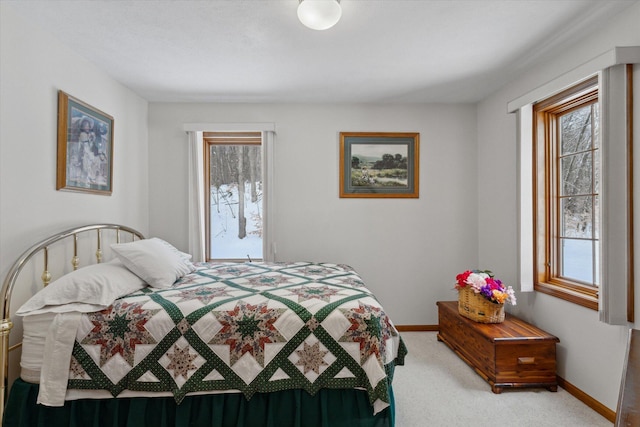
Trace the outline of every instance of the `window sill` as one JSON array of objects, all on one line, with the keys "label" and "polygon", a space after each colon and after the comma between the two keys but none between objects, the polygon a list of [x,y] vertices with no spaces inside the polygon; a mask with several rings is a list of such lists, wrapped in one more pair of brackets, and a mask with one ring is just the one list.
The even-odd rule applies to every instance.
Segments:
[{"label": "window sill", "polygon": [[534,285],[534,290],[543,293],[562,299],[567,301],[593,310],[598,311],[598,294],[597,290],[589,289],[583,289],[565,286],[566,285],[551,283],[539,282]]}]

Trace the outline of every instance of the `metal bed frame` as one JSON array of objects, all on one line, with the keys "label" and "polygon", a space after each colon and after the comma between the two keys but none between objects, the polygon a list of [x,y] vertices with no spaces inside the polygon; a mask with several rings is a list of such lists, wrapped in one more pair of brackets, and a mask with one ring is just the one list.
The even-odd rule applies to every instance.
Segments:
[{"label": "metal bed frame", "polygon": [[120,243],[120,232],[127,232],[132,240],[145,238],[141,232],[121,224],[91,224],[69,229],[58,233],[37,243],[25,251],[10,268],[2,286],[1,295],[2,301],[0,325],[0,424],[2,423],[7,396],[9,369],[9,352],[21,348],[21,341],[11,346],[9,342],[10,333],[14,325],[11,319],[10,305],[13,290],[22,271],[34,255],[43,252],[44,256],[44,266],[41,278],[43,285],[46,286],[51,282],[52,276],[49,270],[49,261],[48,256],[49,248],[53,245],[67,239],[73,239],[73,255],[70,262],[74,271],[80,267],[80,259],[78,255],[78,236],[87,233],[96,232],[96,246],[95,256],[97,264],[103,260],[102,242],[102,231],[107,230],[115,232],[115,242]]}]

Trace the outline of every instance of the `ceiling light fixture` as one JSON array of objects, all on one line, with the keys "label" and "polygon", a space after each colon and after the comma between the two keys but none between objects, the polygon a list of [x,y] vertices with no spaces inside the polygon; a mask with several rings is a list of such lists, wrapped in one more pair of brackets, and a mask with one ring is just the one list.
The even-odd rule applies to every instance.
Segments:
[{"label": "ceiling light fixture", "polygon": [[342,12],[339,0],[300,0],[297,11],[298,18],[306,27],[316,30],[325,30],[332,27],[340,20]]}]

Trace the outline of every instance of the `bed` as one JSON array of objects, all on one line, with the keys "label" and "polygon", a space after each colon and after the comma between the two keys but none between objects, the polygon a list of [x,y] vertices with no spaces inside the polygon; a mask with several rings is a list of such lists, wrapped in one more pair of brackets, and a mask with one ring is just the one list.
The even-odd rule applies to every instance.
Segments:
[{"label": "bed", "polygon": [[[381,305],[352,268],[338,264],[302,262],[192,263],[189,256],[159,238],[146,239],[134,229],[114,224],[96,224],[65,230],[32,246],[12,266],[3,285],[3,318],[0,328],[0,352],[3,360],[1,398],[7,402],[2,417],[3,426],[224,426],[385,427],[394,425],[393,373],[396,365],[402,365],[407,351],[401,337]],[[44,264],[42,279],[46,286],[33,294],[13,313],[10,306],[14,287],[34,287],[18,280],[29,261],[39,257]],[[52,247],[58,245],[71,251],[68,270],[52,281],[49,258]],[[78,241],[96,240],[95,261],[79,269]],[[21,348],[20,370],[6,398],[9,352]],[[22,320],[22,342],[9,339],[14,319]]]}]

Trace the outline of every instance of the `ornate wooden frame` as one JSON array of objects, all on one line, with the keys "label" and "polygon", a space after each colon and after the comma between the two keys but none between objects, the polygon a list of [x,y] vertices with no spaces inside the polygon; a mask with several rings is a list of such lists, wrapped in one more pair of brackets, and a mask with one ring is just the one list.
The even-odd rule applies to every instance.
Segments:
[{"label": "ornate wooden frame", "polygon": [[114,119],[109,115],[59,90],[58,95],[57,173],[56,190],[62,190],[110,195],[112,191],[113,159],[113,137]]},{"label": "ornate wooden frame", "polygon": [[[419,133],[347,132],[340,132],[340,198],[419,198]],[[396,171],[389,177],[384,177],[384,169]],[[397,177],[397,172],[406,169],[406,177]],[[386,167],[384,163],[394,163],[401,166]]]}]

